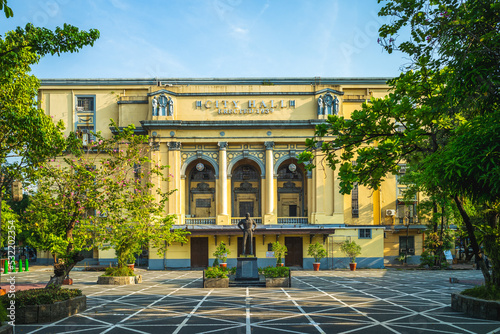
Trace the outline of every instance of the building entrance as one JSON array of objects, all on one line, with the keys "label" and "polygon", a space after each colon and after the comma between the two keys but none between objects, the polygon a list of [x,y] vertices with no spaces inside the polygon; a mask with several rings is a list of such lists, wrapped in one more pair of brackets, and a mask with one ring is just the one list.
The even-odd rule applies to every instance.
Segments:
[{"label": "building entrance", "polygon": [[285,266],[289,267],[293,266],[298,267],[303,267],[303,242],[301,237],[285,237],[285,245],[288,249],[287,254],[285,257]]},{"label": "building entrance", "polygon": [[208,237],[195,237],[191,239],[191,268],[204,268],[208,267]]}]

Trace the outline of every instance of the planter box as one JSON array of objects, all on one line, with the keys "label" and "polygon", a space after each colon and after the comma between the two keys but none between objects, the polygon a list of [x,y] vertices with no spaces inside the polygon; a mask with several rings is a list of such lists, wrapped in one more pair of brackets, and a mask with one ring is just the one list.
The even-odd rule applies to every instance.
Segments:
[{"label": "planter box", "polygon": [[281,277],[277,278],[266,278],[266,287],[290,287],[290,278],[288,277]]},{"label": "planter box", "polygon": [[229,286],[229,278],[204,278],[204,288],[228,288]]},{"label": "planter box", "polygon": [[138,275],[136,276],[99,276],[98,279],[97,284],[110,285],[130,285],[140,283],[142,282],[142,275]]},{"label": "planter box", "polygon": [[463,312],[472,317],[476,318],[492,320],[500,320],[500,301],[492,301],[480,299],[456,293],[451,294],[451,305],[452,309],[456,311]]},{"label": "planter box", "polygon": [[53,322],[67,317],[83,311],[86,309],[86,296],[81,296],[52,304],[40,305],[30,305],[17,309],[15,324],[27,324],[40,323]]},{"label": "planter box", "polygon": [[0,334],[13,334],[13,326],[7,324],[5,325],[1,325],[0,328]]}]

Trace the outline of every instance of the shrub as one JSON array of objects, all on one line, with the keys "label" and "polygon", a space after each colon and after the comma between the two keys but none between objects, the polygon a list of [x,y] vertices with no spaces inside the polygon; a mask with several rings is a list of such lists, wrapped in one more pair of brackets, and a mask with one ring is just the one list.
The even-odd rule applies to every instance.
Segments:
[{"label": "shrub", "polygon": [[341,245],[340,249],[343,252],[350,258],[350,262],[352,263],[356,263],[356,257],[361,254],[361,246],[359,245],[354,241],[345,240]]},{"label": "shrub", "polygon": [[232,268],[228,269],[229,274],[234,275],[236,274],[237,268],[235,267],[230,267]]},{"label": "shrub", "polygon": [[289,268],[287,267],[267,267],[263,269],[264,276],[267,278],[271,278],[288,277],[289,275]]},{"label": "shrub", "polygon": [[308,250],[308,255],[314,257],[316,263],[320,262],[321,259],[326,257],[327,255],[326,251],[323,245],[318,242],[314,243],[316,244],[310,244]]},{"label": "shrub", "polygon": [[227,273],[227,271],[223,269],[225,268],[213,267],[208,267],[205,271],[205,277],[208,278],[228,278]]},{"label": "shrub", "polygon": [[274,253],[274,257],[276,258],[277,262],[277,266],[281,264],[282,262],[282,258],[287,255],[287,251],[288,251],[286,246],[281,244],[277,241],[273,243],[272,244],[272,250]]},{"label": "shrub", "polygon": [[436,263],[439,263],[441,257],[441,268],[445,268],[448,267],[448,263],[445,258],[440,256],[441,255],[435,255],[430,252],[426,250],[426,251],[422,252],[420,259],[421,264],[419,265],[422,266],[428,266],[431,268],[436,266]]},{"label": "shrub", "polygon": [[2,305],[0,305],[0,324],[8,320],[7,315],[8,315],[7,312],[6,306]]},{"label": "shrub", "polygon": [[[39,288],[37,289],[32,289],[20,291],[16,292],[15,297],[16,304],[16,308],[21,308],[28,305],[39,305],[52,304],[61,301],[70,299],[78,296],[82,296],[82,291],[78,289],[69,289],[63,288],[59,289],[55,288]],[[7,293],[6,295],[0,296],[0,303],[5,307],[9,306],[10,300]]]},{"label": "shrub", "polygon": [[220,242],[219,246],[217,247],[215,252],[213,254],[220,263],[226,263],[227,261],[227,256],[231,253],[229,249],[225,244],[224,242]]},{"label": "shrub", "polygon": [[479,286],[462,291],[461,294],[464,295],[480,299],[489,300],[495,300],[500,301],[500,289],[492,285],[490,286]]},{"label": "shrub", "polygon": [[106,268],[105,272],[106,273],[101,276],[135,276],[135,275],[132,269],[128,267],[110,267]]}]

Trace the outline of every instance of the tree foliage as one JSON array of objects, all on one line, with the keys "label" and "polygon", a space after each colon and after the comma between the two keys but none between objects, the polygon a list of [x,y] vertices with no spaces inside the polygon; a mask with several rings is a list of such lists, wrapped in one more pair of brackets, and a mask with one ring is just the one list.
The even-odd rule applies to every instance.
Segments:
[{"label": "tree foliage", "polygon": [[29,224],[27,227],[32,233],[27,242],[38,248],[50,250],[61,258],[62,273],[56,274],[50,284],[58,285],[60,281],[81,258],[81,251],[96,247],[105,248],[113,247],[116,252],[119,266],[123,267],[133,259],[150,242],[162,251],[173,241],[185,241],[185,230],[171,231],[174,216],[164,214],[164,207],[170,193],[162,193],[155,185],[155,180],[159,182],[166,180],[163,174],[164,166],[158,165],[153,159],[147,136],[135,135],[133,125],[121,130],[113,123],[116,133],[111,139],[105,139],[97,132],[95,141],[86,148],[82,147],[82,141],[73,133],[67,138],[65,155],[43,164],[37,172],[38,186],[27,212]]},{"label": "tree foliage", "polygon": [[[59,54],[63,52],[76,52],[85,45],[92,45],[99,36],[99,31],[92,29],[87,32],[66,24],[61,28],[56,28],[54,32],[48,29],[35,27],[31,24],[27,24],[25,28],[18,27],[15,31],[10,31],[0,38],[0,162],[2,178],[0,180],[0,201],[3,197],[6,190],[11,184],[13,180],[23,179],[48,158],[61,150],[64,142],[62,135],[63,124],[60,122],[56,124],[38,106],[38,96],[39,80],[30,73],[32,65],[37,63],[42,57],[48,54]],[[1,0],[1,4],[7,17],[12,16],[12,10],[6,5],[7,1]]]},{"label": "tree foliage", "polygon": [[[391,17],[391,23],[381,26],[379,41],[388,52],[401,51],[411,58],[411,62],[399,77],[389,81],[390,93],[383,99],[372,99],[348,117],[332,115],[316,129],[316,137],[306,141],[310,150],[301,154],[301,161],[311,161],[318,146],[331,168],[339,168],[341,193],[349,193],[355,182],[377,190],[387,174],[396,174],[403,162],[418,174],[419,190],[453,200],[463,220],[475,254],[479,257],[480,250],[477,238],[484,240],[484,247],[495,267],[492,277],[482,262],[481,266],[486,282],[500,286],[499,202],[500,198],[500,112],[499,107],[500,89],[500,3],[495,0],[378,0],[385,3],[378,15]],[[482,207],[482,224],[474,224],[464,204],[467,199]],[[406,28],[410,29],[411,39],[400,42],[398,36]]]}]

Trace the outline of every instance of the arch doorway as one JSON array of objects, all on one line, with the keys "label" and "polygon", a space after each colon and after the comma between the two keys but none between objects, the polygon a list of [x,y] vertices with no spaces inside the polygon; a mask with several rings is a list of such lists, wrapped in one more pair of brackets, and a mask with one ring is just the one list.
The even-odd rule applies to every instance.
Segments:
[{"label": "arch doorway", "polygon": [[202,218],[214,217],[216,216],[215,195],[215,171],[212,165],[201,159],[199,159],[192,162],[187,169],[187,189],[188,189],[186,202],[187,204],[187,217]]},{"label": "arch doorway", "polygon": [[298,164],[296,159],[288,159],[282,163],[278,169],[277,183],[278,201],[278,217],[307,217],[306,206],[306,184],[305,171],[303,170],[303,166]]},{"label": "arch doorway", "polygon": [[261,217],[261,172],[258,166],[250,160],[243,160],[242,162],[233,168],[231,181],[232,197],[232,215],[236,217],[245,217],[246,213],[249,213],[251,217]]}]

